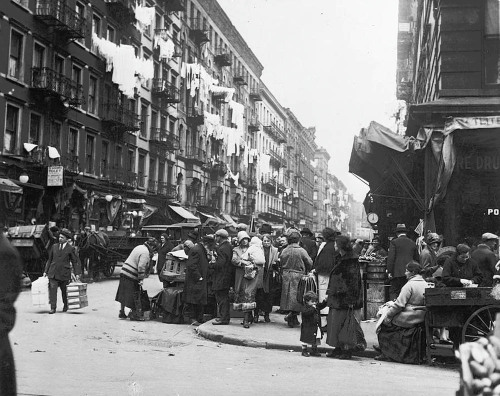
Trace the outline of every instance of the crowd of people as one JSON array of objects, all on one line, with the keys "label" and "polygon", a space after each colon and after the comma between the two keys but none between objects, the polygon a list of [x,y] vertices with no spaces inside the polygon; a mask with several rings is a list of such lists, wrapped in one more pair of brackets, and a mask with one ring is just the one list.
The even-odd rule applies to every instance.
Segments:
[{"label": "crowd of people", "polygon": [[[443,239],[437,234],[429,232],[421,241],[414,242],[408,235],[408,230],[403,223],[398,225],[386,251],[378,235],[366,246],[327,227],[316,237],[307,227],[300,230],[293,228],[276,238],[271,235],[271,227],[265,224],[255,233],[249,233],[245,224],[239,224],[236,237],[231,238],[226,229],[219,229],[213,234],[199,236],[196,231],[189,232],[187,239],[174,247],[167,234],[162,234],[158,242],[153,238],[134,248],[122,267],[116,299],[121,305],[119,319],[144,320],[140,298],[143,280],[151,271],[160,274],[165,263],[167,253],[183,250],[187,258],[182,298],[185,318],[193,325],[202,324],[207,314],[214,319],[212,325],[228,325],[231,320],[231,307],[236,317],[243,317],[241,324],[245,329],[258,322],[269,323],[273,306],[278,305],[288,327],[300,326],[304,356],[319,356],[317,346],[325,335],[327,345],[335,347],[327,356],[343,359],[350,359],[354,351],[366,345],[360,325],[362,302],[362,273],[358,256],[386,260],[390,299],[382,311],[382,317],[377,328],[379,345],[374,347],[381,353],[375,359],[419,364],[422,358],[423,325],[425,313],[424,292],[427,287],[456,287],[493,286],[500,273],[497,249],[499,237],[491,233],[482,234],[481,242],[472,248],[463,243],[438,256]],[[44,275],[49,277],[51,313],[56,313],[57,288],[61,289],[64,304],[63,311],[67,310],[65,286],[82,273],[80,261],[71,242],[73,238],[68,229],[58,231],[57,240],[51,247]],[[438,343],[457,343],[452,331],[442,328],[435,336]],[[299,292],[299,284],[307,275],[314,278],[316,287],[314,291]],[[215,310],[207,312],[211,297],[214,301]],[[355,325],[350,327],[351,337],[345,335],[347,323]],[[151,259],[157,253],[156,265]]]}]

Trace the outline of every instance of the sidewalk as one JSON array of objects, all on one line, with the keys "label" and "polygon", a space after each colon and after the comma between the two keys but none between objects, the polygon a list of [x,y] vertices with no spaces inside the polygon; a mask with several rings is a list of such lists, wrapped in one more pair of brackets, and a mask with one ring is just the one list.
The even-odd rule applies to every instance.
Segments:
[{"label": "sidewalk", "polygon": [[[231,323],[228,325],[214,326],[211,320],[197,327],[197,331],[200,336],[218,342],[235,345],[259,348],[301,351],[300,332],[300,325],[290,329],[284,320],[284,315],[272,312],[270,315],[271,323],[265,323],[260,321],[264,318],[260,317],[259,323],[252,324],[249,329],[245,329],[241,324],[242,318],[231,318]],[[378,354],[373,348],[374,344],[378,345],[378,341],[375,332],[375,321],[362,321],[361,326],[364,332],[367,343],[367,349],[354,355],[372,358]],[[323,353],[334,349],[326,344],[326,334],[322,340],[322,344],[317,349]]]}]

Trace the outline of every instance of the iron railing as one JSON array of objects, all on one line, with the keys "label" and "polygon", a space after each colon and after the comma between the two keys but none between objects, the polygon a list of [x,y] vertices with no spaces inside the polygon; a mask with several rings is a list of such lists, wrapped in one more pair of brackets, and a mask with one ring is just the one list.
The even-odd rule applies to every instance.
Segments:
[{"label": "iron railing", "polygon": [[35,17],[41,20],[46,24],[55,28],[58,32],[62,32],[72,38],[84,38],[86,35],[86,21],[84,17],[68,6],[62,0],[38,0],[35,11]]},{"label": "iron railing", "polygon": [[151,130],[150,142],[159,144],[166,148],[167,150],[172,151],[180,149],[180,138],[162,128],[153,127]]},{"label": "iron railing", "polygon": [[155,78],[152,82],[152,93],[159,96],[163,99],[168,103],[179,103],[181,99],[180,98],[180,90],[173,84],[164,79]]},{"label": "iron railing", "polygon": [[68,78],[64,75],[55,71],[47,67],[38,68],[37,66],[32,68],[31,88],[33,89],[42,90],[58,94],[61,97],[71,105],[79,105],[84,103],[85,101],[83,90],[83,86]]}]

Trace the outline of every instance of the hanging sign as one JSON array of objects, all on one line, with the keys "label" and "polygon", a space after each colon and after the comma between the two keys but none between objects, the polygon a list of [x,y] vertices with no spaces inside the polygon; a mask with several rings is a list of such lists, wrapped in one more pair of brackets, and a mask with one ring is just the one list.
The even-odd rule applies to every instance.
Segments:
[{"label": "hanging sign", "polygon": [[47,178],[47,185],[48,187],[53,186],[63,186],[63,166],[50,166],[48,167]]}]

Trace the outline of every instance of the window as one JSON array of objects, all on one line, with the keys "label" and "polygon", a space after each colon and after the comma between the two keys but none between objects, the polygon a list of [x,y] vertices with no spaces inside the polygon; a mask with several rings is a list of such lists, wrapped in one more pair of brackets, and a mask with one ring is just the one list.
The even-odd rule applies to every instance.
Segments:
[{"label": "window", "polygon": [[24,38],[22,34],[12,29],[11,33],[10,48],[9,67],[8,72],[9,76],[18,79],[20,79],[22,75],[22,68],[23,42]]},{"label": "window", "polygon": [[[76,3],[76,8],[75,8],[77,16],[83,20],[85,20],[85,5],[79,2]],[[84,38],[79,38],[76,40],[82,44],[84,44]]]},{"label": "window", "polygon": [[61,134],[62,124],[59,122],[54,122],[51,124],[49,140],[49,145],[56,148],[60,151]]},{"label": "window", "polygon": [[164,180],[165,167],[165,163],[164,162],[160,162],[159,164],[158,175],[158,181],[160,185],[163,184]]},{"label": "window", "polygon": [[143,154],[139,154],[138,173],[138,187],[140,188],[144,188],[145,167],[145,155]]},{"label": "window", "polygon": [[116,169],[120,169],[122,166],[122,161],[123,151],[121,146],[116,146],[115,148],[114,167]]},{"label": "window", "polygon": [[485,82],[488,84],[500,84],[500,4],[500,0],[486,0],[485,17],[485,41],[484,45],[485,51]]},{"label": "window", "polygon": [[79,95],[81,95],[82,75],[82,70],[79,66],[73,65],[72,70],[72,80],[74,83],[71,89],[72,90],[71,94],[73,99],[78,99]]},{"label": "window", "polygon": [[175,121],[174,121],[171,119],[169,119],[169,132],[173,134],[175,134]]},{"label": "window", "polygon": [[148,107],[145,105],[141,105],[141,123],[140,127],[141,127],[140,131],[141,137],[146,138],[147,138],[147,123],[148,111]]},{"label": "window", "polygon": [[313,194],[313,200],[318,200],[318,191],[314,191]]},{"label": "window", "polygon": [[33,67],[41,69],[45,66],[45,47],[37,43],[36,42],[34,46],[33,63]]},{"label": "window", "polygon": [[78,137],[79,133],[78,129],[74,128],[70,128],[69,130],[68,143],[68,153],[71,158],[77,158],[78,154]]},{"label": "window", "polygon": [[[92,34],[94,34],[98,36],[99,37],[101,37],[101,19],[99,16],[95,15],[93,15],[92,18]],[[91,51],[94,53],[98,52],[97,51],[97,49],[94,43],[92,43]]]},{"label": "window", "polygon": [[101,165],[100,169],[101,177],[108,177],[109,173],[108,168],[109,148],[109,143],[106,141],[102,141],[101,154]]},{"label": "window", "polygon": [[30,122],[28,142],[34,144],[39,145],[41,142],[41,131],[42,119],[40,115],[31,112],[30,117]]},{"label": "window", "polygon": [[6,120],[5,132],[4,137],[4,152],[12,154],[15,153],[17,143],[18,135],[19,121],[19,117],[20,109],[16,107],[11,105],[7,105]]},{"label": "window", "polygon": [[114,43],[115,41],[115,37],[116,33],[114,28],[108,25],[106,33],[107,32],[106,36],[107,40]]},{"label": "window", "polygon": [[89,84],[88,105],[88,112],[92,114],[97,114],[98,104],[98,81],[97,77],[91,75],[90,77]]},{"label": "window", "polygon": [[85,167],[86,173],[91,174],[95,173],[94,172],[94,144],[95,140],[94,136],[90,135],[87,135],[86,140],[85,163]]},{"label": "window", "polygon": [[154,159],[150,159],[149,164],[149,178],[148,185],[149,189],[154,190],[155,190],[156,182],[156,160]]},{"label": "window", "polygon": [[135,170],[135,154],[134,150],[129,150],[128,153],[128,159],[127,170],[131,172],[134,172]]}]

